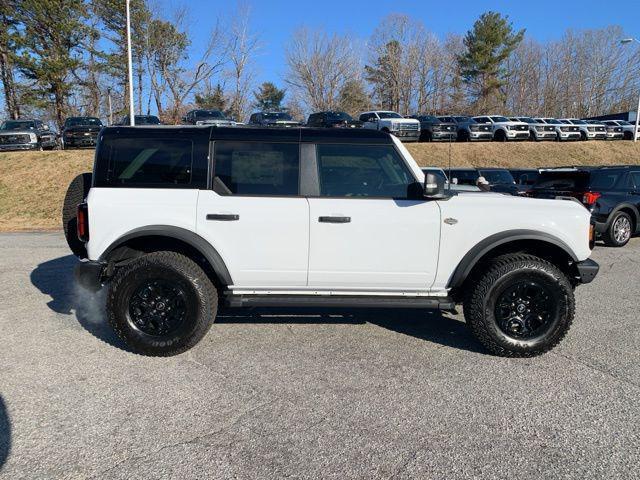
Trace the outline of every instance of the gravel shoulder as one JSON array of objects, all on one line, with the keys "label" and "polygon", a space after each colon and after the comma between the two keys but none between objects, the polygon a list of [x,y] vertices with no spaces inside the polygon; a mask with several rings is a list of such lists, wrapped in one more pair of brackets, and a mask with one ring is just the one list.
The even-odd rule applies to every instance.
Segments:
[{"label": "gravel shoulder", "polygon": [[596,248],[593,257],[602,267],[596,281],[577,290],[577,317],[567,338],[551,353],[535,359],[505,359],[487,355],[472,338],[459,315],[403,310],[248,310],[224,312],[203,341],[191,351],[173,358],[146,358],[128,352],[107,327],[101,309],[102,295],[92,296],[74,287],[72,272],[75,263],[60,233],[0,233],[0,479],[258,478],[477,478],[490,479],[591,478],[626,479],[634,477],[640,464],[640,333],[638,315],[640,239],[633,239],[625,249]]}]

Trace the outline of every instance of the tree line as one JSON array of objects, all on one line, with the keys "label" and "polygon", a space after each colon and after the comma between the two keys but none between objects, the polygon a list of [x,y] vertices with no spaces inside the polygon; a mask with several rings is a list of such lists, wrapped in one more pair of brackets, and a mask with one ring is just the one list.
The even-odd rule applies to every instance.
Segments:
[{"label": "tree line", "polygon": [[[231,15],[216,19],[204,45],[193,45],[190,36],[190,12],[180,7],[167,16],[154,11],[147,0],[131,0],[132,50],[136,114],[157,113],[166,123],[175,123],[192,107],[217,109],[242,122],[253,109],[286,109],[297,118],[310,111],[343,110],[352,114],[374,108],[408,113],[509,114],[582,117],[632,109],[640,86],[640,48],[618,44],[625,33],[617,26],[581,31],[568,30],[557,40],[542,42],[527,37],[525,29],[516,29],[507,17],[495,12],[483,13],[465,35],[451,34],[442,39],[430,32],[421,21],[406,15],[392,14],[383,19],[368,39],[303,27],[293,32],[283,52],[287,69],[279,86],[274,82],[259,82],[255,62],[266,42],[251,27],[251,7],[240,3]],[[69,115],[118,116],[128,113],[128,93],[125,0],[4,0],[0,5],[0,73],[6,113],[10,118],[38,114],[59,124]]]}]

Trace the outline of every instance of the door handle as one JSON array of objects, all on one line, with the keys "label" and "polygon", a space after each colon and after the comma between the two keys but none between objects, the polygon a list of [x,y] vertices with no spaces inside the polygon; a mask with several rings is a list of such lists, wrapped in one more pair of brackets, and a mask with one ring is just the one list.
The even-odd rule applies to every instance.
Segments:
[{"label": "door handle", "polygon": [[207,214],[206,217],[207,220],[218,221],[235,221],[239,220],[239,215],[237,214]]},{"label": "door handle", "polygon": [[351,221],[351,217],[341,216],[320,216],[319,218],[319,222],[326,223],[350,223]]}]

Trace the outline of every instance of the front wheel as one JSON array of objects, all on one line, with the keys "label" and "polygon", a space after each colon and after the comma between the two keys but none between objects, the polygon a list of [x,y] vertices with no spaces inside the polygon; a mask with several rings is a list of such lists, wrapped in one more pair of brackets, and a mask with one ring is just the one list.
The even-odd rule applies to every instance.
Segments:
[{"label": "front wheel", "polygon": [[633,232],[633,223],[630,215],[625,212],[617,212],[611,222],[609,227],[603,235],[603,240],[607,246],[618,247],[624,247],[629,241]]},{"label": "front wheel", "polygon": [[195,346],[206,334],[215,318],[217,309],[217,291],[209,278],[200,266],[188,257],[174,252],[161,251],[146,254],[122,267],[117,271],[110,285],[107,300],[107,314],[108,320],[118,336],[136,353],[153,356],[172,356],[183,352]]},{"label": "front wheel", "polygon": [[551,263],[537,257],[526,254],[507,254],[496,258],[488,264],[483,272],[473,277],[464,302],[464,311],[465,319],[473,334],[487,350],[496,355],[508,357],[532,357],[548,351],[555,347],[567,333],[573,320],[575,307],[573,288],[566,275]]}]

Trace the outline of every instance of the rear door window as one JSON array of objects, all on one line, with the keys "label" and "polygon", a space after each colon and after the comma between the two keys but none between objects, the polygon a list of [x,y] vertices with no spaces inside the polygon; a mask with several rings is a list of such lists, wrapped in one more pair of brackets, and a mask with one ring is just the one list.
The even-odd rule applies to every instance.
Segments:
[{"label": "rear door window", "polygon": [[640,191],[640,171],[633,171],[629,173],[629,188],[632,190],[636,191]]},{"label": "rear door window", "polygon": [[192,139],[128,138],[114,138],[111,142],[110,158],[107,182],[113,186],[165,186],[186,185],[191,184],[193,156],[193,143]]},{"label": "rear door window", "polygon": [[299,192],[299,144],[256,142],[233,142],[221,141],[215,143],[215,174],[213,182],[214,192],[223,195],[253,195],[276,196],[297,196]]}]

